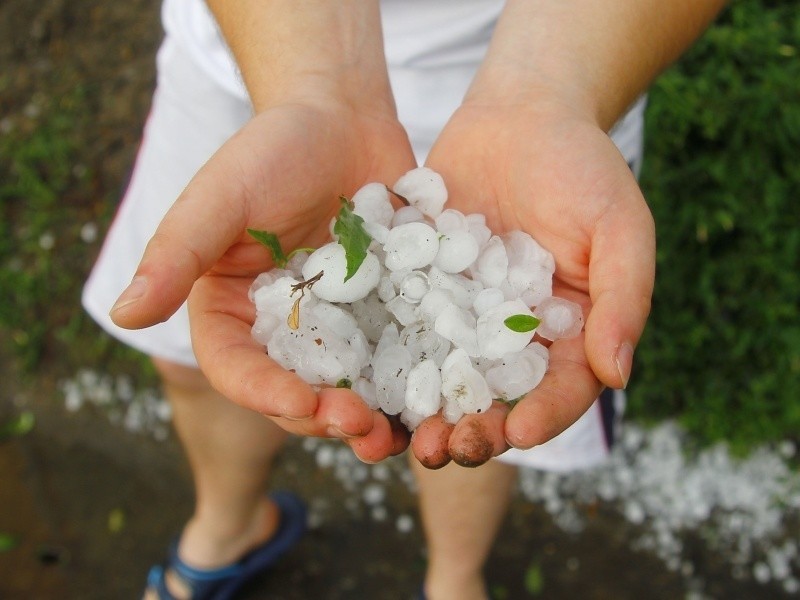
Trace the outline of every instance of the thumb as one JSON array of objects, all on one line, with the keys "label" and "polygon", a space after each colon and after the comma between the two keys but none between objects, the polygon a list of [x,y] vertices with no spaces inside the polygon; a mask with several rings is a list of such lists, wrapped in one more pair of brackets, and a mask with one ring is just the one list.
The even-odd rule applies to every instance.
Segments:
[{"label": "thumb", "polygon": [[110,311],[111,318],[118,326],[128,329],[144,328],[166,320],[183,304],[196,280],[209,270],[212,266],[240,236],[246,225],[246,203],[234,201],[243,197],[245,190],[241,179],[230,175],[239,171],[230,164],[232,161],[224,146],[195,176],[167,213],[148,243],[136,272],[130,284],[122,293]]},{"label": "thumb", "polygon": [[633,352],[643,331],[650,309],[655,273],[655,229],[652,217],[637,186],[635,192],[638,201],[623,203],[608,210],[597,224],[593,234],[589,270],[589,281],[592,306],[586,322],[586,354],[593,371],[603,384],[618,389],[626,387],[632,370]]}]

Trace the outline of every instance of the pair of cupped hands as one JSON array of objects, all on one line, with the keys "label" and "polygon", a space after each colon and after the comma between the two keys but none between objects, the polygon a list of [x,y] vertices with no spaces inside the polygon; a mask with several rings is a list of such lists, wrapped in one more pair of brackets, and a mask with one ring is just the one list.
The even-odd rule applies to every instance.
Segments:
[{"label": "pair of cupped hands", "polygon": [[484,414],[466,416],[453,426],[437,415],[429,418],[411,435],[395,421],[371,409],[352,390],[331,388],[318,391],[275,363],[249,334],[256,312],[246,293],[254,278],[272,266],[270,254],[246,233],[248,227],[277,233],[284,248],[316,247],[329,240],[329,223],[340,207],[339,195],[351,196],[362,184],[377,181],[390,185],[416,164],[407,135],[394,114],[360,113],[349,104],[297,102],[272,107],[257,114],[208,161],[173,205],[148,244],[133,282],[112,311],[114,321],[124,328],[142,328],[167,319],[188,297],[193,346],[200,366],[213,386],[230,400],[270,418],[287,431],[300,435],[342,438],[363,461],[376,462],[410,448],[423,465],[437,469],[452,460],[465,466],[477,466],[511,447],[527,449],[550,440],[576,421],[590,406],[604,386],[624,388],[630,375],[634,349],[649,313],[654,275],[655,236],[652,218],[630,168],[605,132],[590,118],[564,106],[500,106],[466,102],[453,115],[430,152],[426,165],[442,175],[450,193],[447,207],[484,214],[492,231],[525,230],[553,254],[557,261],[552,294],[579,302],[587,321],[581,336],[551,344],[549,370],[540,385],[512,408],[498,401]]}]

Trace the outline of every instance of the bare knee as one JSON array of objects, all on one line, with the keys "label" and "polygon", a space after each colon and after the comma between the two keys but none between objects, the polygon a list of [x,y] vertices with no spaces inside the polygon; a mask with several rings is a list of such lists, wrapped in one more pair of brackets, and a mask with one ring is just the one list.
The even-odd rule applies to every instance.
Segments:
[{"label": "bare knee", "polygon": [[210,384],[202,372],[197,368],[184,365],[166,359],[153,357],[152,361],[164,385],[175,388],[181,388],[186,390],[199,391],[210,389]]}]

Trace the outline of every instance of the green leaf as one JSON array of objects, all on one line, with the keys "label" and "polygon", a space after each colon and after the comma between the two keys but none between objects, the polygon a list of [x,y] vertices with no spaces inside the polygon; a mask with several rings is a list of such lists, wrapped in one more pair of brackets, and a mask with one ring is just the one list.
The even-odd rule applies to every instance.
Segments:
[{"label": "green leaf", "polygon": [[247,228],[247,231],[254,239],[266,247],[271,251],[273,262],[279,267],[284,267],[286,264],[288,259],[281,246],[277,235],[270,232],[252,229]]},{"label": "green leaf", "polygon": [[346,378],[343,378],[336,382],[336,388],[342,388],[351,389],[352,387],[352,383],[350,379]]},{"label": "green leaf", "polygon": [[16,538],[10,534],[0,532],[0,552],[5,552],[11,550],[16,547],[18,543]]},{"label": "green leaf", "polygon": [[520,314],[510,316],[504,320],[504,324],[513,331],[520,333],[526,333],[535,330],[541,322],[541,320],[530,315]]},{"label": "green leaf", "polygon": [[524,580],[524,586],[529,595],[534,596],[538,596],[543,591],[544,583],[544,579],[541,567],[538,562],[532,562],[528,567],[525,573]]},{"label": "green leaf", "polygon": [[24,435],[32,430],[35,423],[35,418],[32,412],[28,411],[25,411],[10,421],[0,426],[0,441],[15,436],[20,436]]},{"label": "green leaf", "polygon": [[366,257],[371,238],[363,226],[364,220],[353,212],[347,198],[341,197],[342,205],[334,225],[334,232],[338,237],[338,242],[344,247],[347,266],[345,282],[351,278],[357,271]]}]

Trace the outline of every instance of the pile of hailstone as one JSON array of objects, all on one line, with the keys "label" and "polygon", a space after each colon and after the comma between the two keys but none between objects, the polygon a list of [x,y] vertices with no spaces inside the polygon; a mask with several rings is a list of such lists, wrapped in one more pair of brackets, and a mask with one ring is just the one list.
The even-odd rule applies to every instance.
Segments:
[{"label": "pile of hailstone", "polygon": [[[280,266],[258,276],[248,292],[257,314],[251,333],[275,361],[313,386],[350,386],[372,408],[399,417],[410,430],[441,410],[445,419],[455,424],[464,414],[487,411],[494,399],[510,401],[521,397],[538,385],[548,367],[548,349],[533,339],[534,333],[547,341],[578,335],[584,323],[579,305],[552,295],[553,256],[525,232],[515,231],[495,236],[486,225],[484,216],[444,208],[448,194],[441,175],[424,166],[407,172],[391,189],[380,183],[368,183],[351,198],[332,225],[333,241],[312,252],[293,252]],[[406,204],[395,211],[390,197],[398,197]],[[362,253],[356,260],[352,254],[360,241]]]}]

